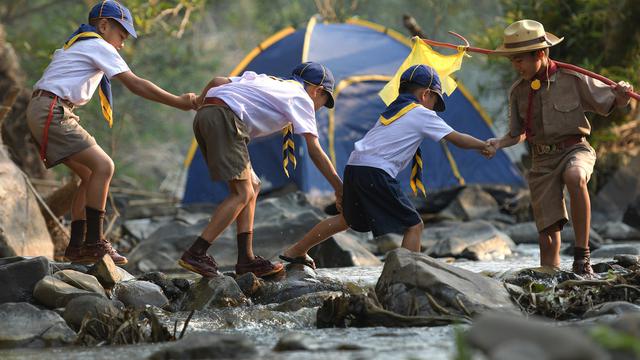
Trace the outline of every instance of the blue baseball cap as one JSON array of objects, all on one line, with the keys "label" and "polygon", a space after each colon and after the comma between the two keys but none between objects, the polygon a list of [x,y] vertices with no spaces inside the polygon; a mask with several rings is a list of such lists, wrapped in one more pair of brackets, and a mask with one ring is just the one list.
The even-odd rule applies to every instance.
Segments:
[{"label": "blue baseball cap", "polygon": [[132,15],[128,9],[117,1],[109,0],[105,0],[93,6],[89,14],[89,20],[101,18],[110,18],[115,20],[121,24],[124,28],[133,38],[137,38],[137,34],[134,28]]},{"label": "blue baseball cap", "polygon": [[413,83],[423,87],[427,88],[438,95],[438,100],[434,107],[435,111],[445,111],[445,105],[442,93],[442,86],[438,75],[432,67],[421,64],[419,65],[413,65],[403,72],[400,79],[400,83]]},{"label": "blue baseball cap", "polygon": [[328,108],[333,108],[335,104],[335,100],[333,94],[334,85],[335,81],[332,72],[327,68],[319,63],[311,62],[306,62],[300,64],[293,69],[292,74],[293,78],[311,85],[322,86],[329,96],[326,104],[324,105]]}]

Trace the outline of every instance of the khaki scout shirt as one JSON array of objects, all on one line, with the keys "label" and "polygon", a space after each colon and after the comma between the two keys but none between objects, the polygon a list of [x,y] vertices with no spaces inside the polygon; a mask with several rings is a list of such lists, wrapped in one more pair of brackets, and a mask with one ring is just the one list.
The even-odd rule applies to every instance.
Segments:
[{"label": "khaki scout shirt", "polygon": [[[561,67],[549,80],[549,88],[547,81],[541,81],[541,88],[534,93],[532,108],[532,125],[533,135],[530,140],[534,144],[554,144],[564,141],[567,137],[578,135],[586,136],[590,134],[591,126],[584,113],[592,112],[607,116],[612,110],[615,103],[615,95],[609,86],[600,81]],[[528,107],[528,97],[531,89],[529,80],[519,79],[510,89],[509,104],[510,134],[513,138],[525,132],[525,124]]]}]

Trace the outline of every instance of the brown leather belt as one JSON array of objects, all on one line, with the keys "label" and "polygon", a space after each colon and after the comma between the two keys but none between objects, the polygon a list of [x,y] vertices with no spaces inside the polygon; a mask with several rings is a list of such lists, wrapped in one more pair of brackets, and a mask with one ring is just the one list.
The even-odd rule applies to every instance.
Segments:
[{"label": "brown leather belt", "polygon": [[76,106],[74,104],[67,100],[61,98],[57,95],[49,91],[40,89],[36,89],[32,94],[32,98],[41,97],[39,96],[44,96],[52,99],[57,97],[61,103],[62,103],[66,106],[72,109]]},{"label": "brown leather belt", "polygon": [[224,101],[219,98],[215,97],[208,97],[210,98],[205,98],[203,102],[203,105],[216,105],[228,107],[228,106]]},{"label": "brown leather belt", "polygon": [[581,143],[585,141],[585,137],[576,135],[568,138],[561,142],[552,144],[533,144],[532,148],[534,152],[538,155],[549,154],[561,151],[574,145]]}]

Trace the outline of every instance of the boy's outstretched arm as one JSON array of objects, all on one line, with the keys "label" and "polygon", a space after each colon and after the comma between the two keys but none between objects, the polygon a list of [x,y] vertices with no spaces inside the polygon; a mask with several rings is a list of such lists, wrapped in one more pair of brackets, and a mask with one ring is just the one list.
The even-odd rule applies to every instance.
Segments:
[{"label": "boy's outstretched arm", "polygon": [[335,191],[336,201],[336,205],[339,211],[342,211],[342,182],[329,158],[323,150],[316,136],[309,133],[302,134],[305,139],[310,158],[321,173],[329,182]]},{"label": "boy's outstretched arm", "polygon": [[487,158],[491,158],[495,155],[496,149],[489,141],[483,141],[476,138],[470,135],[454,131],[444,137],[448,141],[452,143],[458,147],[466,149],[473,149],[478,150],[481,154]]},{"label": "boy's outstretched arm", "polygon": [[207,93],[211,88],[223,85],[231,82],[230,78],[224,77],[214,77],[204,88],[201,93],[198,97],[196,101],[198,105],[201,105],[205,98]]},{"label": "boy's outstretched arm", "polygon": [[525,141],[526,137],[524,133],[516,136],[512,136],[508,133],[500,138],[491,138],[486,141],[496,149],[504,148],[516,145]]},{"label": "boy's outstretched arm", "polygon": [[188,93],[177,96],[164,90],[150,81],[139,77],[131,71],[126,71],[113,77],[119,80],[133,93],[146,99],[164,104],[184,110],[196,109],[196,95],[193,93]]}]

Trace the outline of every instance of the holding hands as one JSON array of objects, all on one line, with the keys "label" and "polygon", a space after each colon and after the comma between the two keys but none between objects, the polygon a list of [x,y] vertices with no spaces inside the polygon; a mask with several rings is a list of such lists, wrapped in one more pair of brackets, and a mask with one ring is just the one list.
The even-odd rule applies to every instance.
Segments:
[{"label": "holding hands", "polygon": [[484,149],[480,150],[481,154],[488,159],[490,159],[495,156],[498,146],[498,139],[492,138],[486,140]]}]

